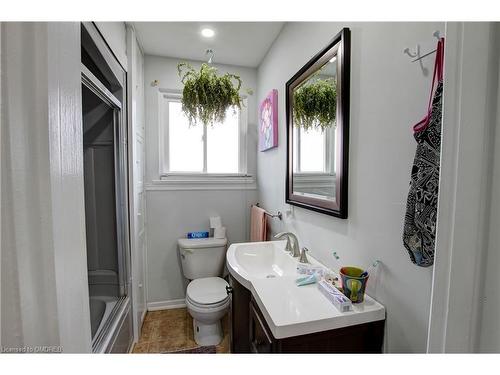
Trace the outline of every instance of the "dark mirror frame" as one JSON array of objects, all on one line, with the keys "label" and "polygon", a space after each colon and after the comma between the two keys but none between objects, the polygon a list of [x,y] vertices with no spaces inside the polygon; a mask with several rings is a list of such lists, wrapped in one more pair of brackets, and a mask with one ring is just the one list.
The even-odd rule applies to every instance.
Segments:
[{"label": "dark mirror frame", "polygon": [[[344,219],[347,219],[348,199],[348,160],[349,138],[349,113],[350,83],[350,32],[349,28],[344,28],[333,38],[329,44],[320,51],[303,66],[286,84],[287,161],[286,184],[286,194],[285,199],[286,203]],[[293,111],[292,107],[293,101],[293,90],[313,73],[331,59],[336,54],[338,59],[337,82],[337,109],[335,139],[335,202],[293,194]]]}]

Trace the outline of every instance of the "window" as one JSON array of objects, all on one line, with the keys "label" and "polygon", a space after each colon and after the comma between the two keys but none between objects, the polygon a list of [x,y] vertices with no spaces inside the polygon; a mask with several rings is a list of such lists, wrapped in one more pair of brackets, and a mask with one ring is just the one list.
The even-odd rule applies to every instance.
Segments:
[{"label": "window", "polygon": [[334,146],[335,128],[331,127],[323,131],[316,128],[305,130],[301,128],[294,127],[293,139],[295,144],[293,158],[294,173],[334,174],[334,157],[335,159]]},{"label": "window", "polygon": [[179,94],[167,93],[160,93],[162,111],[160,121],[160,176],[165,177],[179,175],[199,174],[208,175],[246,175],[246,119],[247,115],[246,100],[241,110],[233,110],[232,108],[227,111],[225,121],[211,126],[204,126],[200,124],[190,126],[187,118],[182,111],[182,107]]}]

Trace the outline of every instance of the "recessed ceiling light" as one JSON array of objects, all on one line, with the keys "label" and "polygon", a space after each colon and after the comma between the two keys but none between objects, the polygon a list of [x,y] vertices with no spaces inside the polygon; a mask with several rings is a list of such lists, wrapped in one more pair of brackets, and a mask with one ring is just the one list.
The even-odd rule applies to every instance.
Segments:
[{"label": "recessed ceiling light", "polygon": [[214,30],[209,28],[205,28],[201,30],[201,33],[203,37],[210,38],[214,36],[215,34]]}]

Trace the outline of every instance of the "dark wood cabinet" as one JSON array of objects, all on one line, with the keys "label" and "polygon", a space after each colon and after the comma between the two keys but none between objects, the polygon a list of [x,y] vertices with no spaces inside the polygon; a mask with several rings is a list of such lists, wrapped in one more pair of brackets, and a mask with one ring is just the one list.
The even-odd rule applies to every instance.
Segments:
[{"label": "dark wood cabinet", "polygon": [[250,331],[249,329],[250,351],[253,353],[274,353],[273,346],[274,341],[272,334],[268,330],[267,326],[261,314],[256,305],[252,300],[249,307],[250,315],[249,325]]},{"label": "dark wood cabinet", "polygon": [[230,275],[229,282],[232,290],[231,297],[232,301],[231,302],[229,315],[230,323],[230,329],[231,351],[233,353],[250,353],[249,326],[249,320],[250,312],[249,308],[251,297],[250,291],[243,286]]},{"label": "dark wood cabinet", "polygon": [[232,288],[232,303],[230,312],[231,328],[231,352],[236,353],[381,353],[383,343],[385,320],[376,321],[337,329],[280,339],[274,338],[257,304],[251,297],[251,293],[233,278],[231,276],[230,283]]}]

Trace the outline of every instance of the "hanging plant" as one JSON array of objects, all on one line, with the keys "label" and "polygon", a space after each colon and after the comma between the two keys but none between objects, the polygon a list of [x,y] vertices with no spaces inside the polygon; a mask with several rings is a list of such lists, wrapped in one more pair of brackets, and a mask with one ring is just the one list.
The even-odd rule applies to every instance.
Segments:
[{"label": "hanging plant", "polygon": [[307,130],[313,128],[320,128],[324,130],[335,124],[336,116],[337,97],[336,86],[336,81],[333,77],[326,79],[318,79],[304,84],[294,91],[294,97],[293,110],[294,118],[294,122],[297,127],[301,127]]},{"label": "hanging plant", "polygon": [[242,85],[242,81],[240,77],[234,74],[227,73],[221,76],[217,75],[217,69],[205,63],[202,64],[199,71],[195,70],[192,66],[187,63],[180,63],[178,66],[178,72],[184,87],[182,95],[182,109],[189,121],[190,125],[194,125],[199,122],[205,125],[213,125],[218,122],[222,123],[225,119],[228,108],[241,108],[242,102],[239,92]]}]

